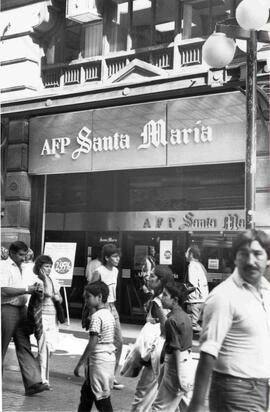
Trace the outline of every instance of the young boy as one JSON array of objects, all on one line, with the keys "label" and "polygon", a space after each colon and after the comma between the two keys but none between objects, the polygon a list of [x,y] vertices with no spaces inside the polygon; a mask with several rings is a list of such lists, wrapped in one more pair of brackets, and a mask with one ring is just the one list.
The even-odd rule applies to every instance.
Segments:
[{"label": "young boy", "polygon": [[113,343],[115,331],[115,322],[114,318],[106,304],[109,293],[109,288],[103,281],[96,281],[86,286],[84,291],[85,301],[89,308],[97,310],[91,316],[89,331],[89,342],[74,371],[75,376],[79,376],[80,367],[86,363],[85,374],[85,379],[81,391],[80,403],[78,408],[78,412],[90,412],[94,401],[98,411],[104,412],[113,412],[110,398],[111,388],[113,387],[115,363],[115,347]]},{"label": "young boy", "polygon": [[182,309],[186,296],[186,292],[174,283],[167,283],[163,290],[162,301],[163,307],[171,310],[165,322],[165,350],[164,373],[159,388],[157,396],[152,406],[152,411],[174,412],[177,408],[182,397],[192,389],[193,378],[191,366],[192,328],[191,321],[186,312]]}]

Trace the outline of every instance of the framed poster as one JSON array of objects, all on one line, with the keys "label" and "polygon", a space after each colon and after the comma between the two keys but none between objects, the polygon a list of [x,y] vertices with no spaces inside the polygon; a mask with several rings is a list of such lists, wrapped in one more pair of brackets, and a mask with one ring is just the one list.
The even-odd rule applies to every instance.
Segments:
[{"label": "framed poster", "polygon": [[160,243],[160,259],[159,257],[160,264],[172,265],[172,251],[173,241],[171,240],[161,240]]}]

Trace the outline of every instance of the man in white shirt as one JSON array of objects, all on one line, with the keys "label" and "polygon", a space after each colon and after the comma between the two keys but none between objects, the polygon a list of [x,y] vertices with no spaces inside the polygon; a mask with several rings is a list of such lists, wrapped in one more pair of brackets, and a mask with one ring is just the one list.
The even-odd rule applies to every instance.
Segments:
[{"label": "man in white shirt", "polygon": [[269,412],[270,344],[270,283],[265,279],[264,274],[270,258],[270,238],[265,232],[253,229],[240,234],[236,239],[233,245],[233,252],[236,268],[231,276],[211,291],[206,301],[204,310],[202,331],[200,340],[201,344],[201,352],[196,374],[194,392],[187,412],[201,412],[205,410],[205,399],[210,381],[209,405],[210,411],[228,412],[243,411]]},{"label": "man in white shirt", "polygon": [[191,285],[196,289],[188,295],[186,302],[187,313],[190,315],[192,322],[192,328],[195,333],[199,333],[201,331],[201,327],[199,321],[204,303],[209,293],[207,277],[206,274],[207,274],[206,270],[199,260],[200,258],[200,250],[197,245],[193,245],[187,249],[185,255],[186,259],[189,263],[188,270],[188,280]]},{"label": "man in white shirt", "polygon": [[1,323],[2,359],[2,366],[10,342],[13,337],[17,356],[25,388],[25,395],[29,396],[47,390],[47,386],[43,384],[37,363],[31,351],[31,346],[29,336],[27,330],[27,304],[28,295],[40,289],[40,285],[29,285],[28,279],[25,275],[22,267],[28,250],[27,244],[18,241],[11,244],[9,250],[9,255],[8,259],[0,262],[1,302]]}]

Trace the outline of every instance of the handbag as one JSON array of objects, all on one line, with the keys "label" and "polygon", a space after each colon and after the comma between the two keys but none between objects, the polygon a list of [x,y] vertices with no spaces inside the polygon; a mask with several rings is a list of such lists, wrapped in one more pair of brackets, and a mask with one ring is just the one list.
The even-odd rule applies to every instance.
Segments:
[{"label": "handbag", "polygon": [[56,311],[57,320],[61,323],[65,323],[65,315],[64,310],[62,304],[57,300],[53,300]]}]

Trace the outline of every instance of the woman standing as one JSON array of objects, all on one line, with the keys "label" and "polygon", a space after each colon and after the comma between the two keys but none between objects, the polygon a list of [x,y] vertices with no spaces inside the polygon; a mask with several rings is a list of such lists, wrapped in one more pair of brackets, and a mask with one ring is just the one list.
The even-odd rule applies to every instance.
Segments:
[{"label": "woman standing", "polygon": [[42,382],[47,384],[49,389],[51,389],[49,382],[49,359],[53,351],[55,351],[58,344],[59,331],[58,324],[54,302],[58,301],[62,302],[62,298],[59,291],[60,288],[58,282],[50,277],[53,262],[50,256],[46,255],[42,255],[36,258],[33,271],[43,283],[44,293],[41,305],[42,327],[42,333],[40,338],[38,341],[38,356],[41,372]]},{"label": "woman standing", "polygon": [[[173,275],[171,269],[167,266],[157,265],[152,270],[149,277],[149,286],[153,292],[153,296],[149,304],[148,312],[146,320],[148,322],[160,324],[160,331],[161,335],[164,335],[164,328],[166,317],[169,311],[162,308],[161,298],[163,289],[167,283],[173,281]],[[134,398],[132,403],[131,412],[147,412],[151,410],[151,406],[156,396],[158,387],[158,376],[155,372],[151,360],[143,366],[139,380],[135,392]]]}]

